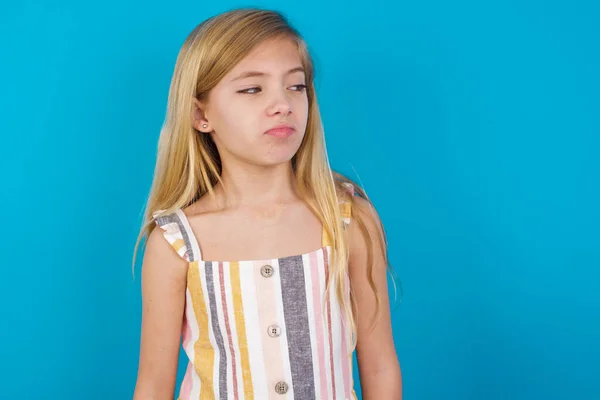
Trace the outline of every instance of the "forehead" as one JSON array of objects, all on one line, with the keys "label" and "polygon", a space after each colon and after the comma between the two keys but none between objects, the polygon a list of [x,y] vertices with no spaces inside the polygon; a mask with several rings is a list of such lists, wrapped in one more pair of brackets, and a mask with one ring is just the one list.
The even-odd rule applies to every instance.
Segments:
[{"label": "forehead", "polygon": [[254,70],[269,73],[274,73],[283,72],[298,66],[302,66],[302,61],[297,43],[292,38],[282,37],[267,40],[259,44],[228,73],[230,77],[250,70]]}]

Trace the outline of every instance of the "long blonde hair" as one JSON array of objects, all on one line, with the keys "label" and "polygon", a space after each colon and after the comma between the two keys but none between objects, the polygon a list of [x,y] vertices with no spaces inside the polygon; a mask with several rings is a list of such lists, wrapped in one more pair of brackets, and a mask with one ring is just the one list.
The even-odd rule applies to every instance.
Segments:
[{"label": "long blonde hair", "polygon": [[[308,121],[304,139],[292,162],[300,195],[320,220],[326,233],[332,240],[332,260],[326,288],[327,295],[332,285],[342,308],[350,321],[353,337],[353,350],[356,342],[355,307],[348,302],[345,294],[348,289],[346,281],[349,251],[338,201],[343,192],[342,184],[346,182],[355,185],[358,195],[367,198],[363,190],[355,183],[331,170],[326,151],[323,129],[314,86],[314,66],[305,42],[297,32],[279,12],[256,9],[237,9],[213,17],[198,25],[187,37],[178,55],[169,91],[166,117],[160,135],[153,182],[144,213],[143,224],[134,249],[133,266],[140,241],[149,235],[155,227],[153,213],[162,209],[166,213],[188,206],[206,194],[214,196],[213,188],[220,181],[221,161],[215,145],[209,135],[199,134],[192,125],[193,98],[204,99],[220,80],[257,45],[267,39],[283,36],[293,39],[297,44],[303,66],[305,71],[308,101]],[[380,301],[372,276],[372,240],[365,226],[365,216],[354,212],[353,221],[358,224],[366,239],[368,250],[368,281],[377,298],[377,309],[375,315],[379,313]],[[381,251],[387,256],[385,235],[382,228]]]}]

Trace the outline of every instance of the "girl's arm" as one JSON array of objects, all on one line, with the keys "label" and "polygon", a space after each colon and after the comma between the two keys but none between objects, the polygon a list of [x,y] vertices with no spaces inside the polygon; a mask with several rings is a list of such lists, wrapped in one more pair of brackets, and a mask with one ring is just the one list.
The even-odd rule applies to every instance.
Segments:
[{"label": "girl's arm", "polygon": [[173,399],[174,394],[180,345],[180,340],[185,300],[187,262],[180,257],[163,237],[161,229],[156,227],[148,237],[142,267],[142,320],[138,374],[133,399],[138,400],[151,400]]},{"label": "girl's arm", "polygon": [[366,200],[358,196],[353,199],[353,213],[361,214],[371,237],[371,249],[373,256],[373,279],[381,298],[380,313],[378,319],[373,319],[376,308],[376,299],[369,283],[367,264],[367,243],[357,222],[353,219],[348,228],[350,251],[349,270],[352,290],[357,309],[357,346],[356,350],[363,400],[402,400],[402,381],[400,367],[393,340],[390,313],[385,258],[380,248],[382,241],[379,219],[375,211]]}]

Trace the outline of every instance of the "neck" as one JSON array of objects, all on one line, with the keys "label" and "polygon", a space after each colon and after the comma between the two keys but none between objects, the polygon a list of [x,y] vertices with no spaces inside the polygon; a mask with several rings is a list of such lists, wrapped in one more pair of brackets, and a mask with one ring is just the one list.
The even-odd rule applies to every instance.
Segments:
[{"label": "neck", "polygon": [[242,206],[262,206],[286,203],[297,199],[296,184],[292,168],[291,161],[276,166],[266,167],[247,165],[223,165],[223,169],[221,174],[222,184],[218,184],[215,188],[218,204],[224,208],[236,208]]}]

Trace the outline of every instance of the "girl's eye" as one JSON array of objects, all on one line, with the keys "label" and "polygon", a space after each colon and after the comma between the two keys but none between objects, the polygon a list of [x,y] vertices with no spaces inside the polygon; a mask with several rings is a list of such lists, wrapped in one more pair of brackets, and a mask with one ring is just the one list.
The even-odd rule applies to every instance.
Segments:
[{"label": "girl's eye", "polygon": [[[250,88],[238,91],[238,93],[245,94],[255,94],[260,92],[263,90],[259,87],[253,87],[251,88]],[[302,84],[297,84],[299,85],[295,85],[291,86],[291,87],[293,91],[302,92],[306,90],[306,85]]]},{"label": "girl's eye", "polygon": [[261,89],[258,87],[254,87],[246,89],[239,91],[238,92],[238,93],[247,94],[253,94],[258,93]]},{"label": "girl's eye", "polygon": [[306,85],[302,84],[300,84],[292,86],[292,88],[297,88],[293,90],[297,91],[301,92],[306,90]]}]

